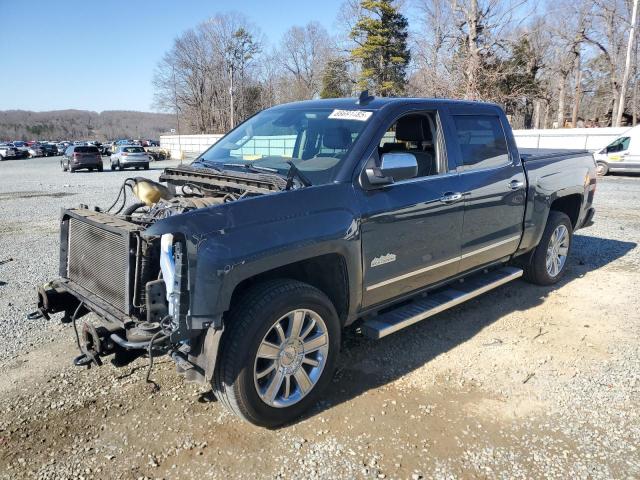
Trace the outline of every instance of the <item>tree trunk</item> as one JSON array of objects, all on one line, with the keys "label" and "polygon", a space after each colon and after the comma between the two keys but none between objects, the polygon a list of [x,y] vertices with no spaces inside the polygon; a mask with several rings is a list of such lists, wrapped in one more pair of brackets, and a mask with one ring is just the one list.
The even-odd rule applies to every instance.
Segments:
[{"label": "tree trunk", "polygon": [[540,120],[541,100],[539,99],[535,99],[534,102],[533,124],[533,129],[539,129],[540,127]]},{"label": "tree trunk", "polygon": [[478,29],[478,0],[471,0],[471,4],[467,13],[469,30],[468,41],[469,57],[467,60],[467,74],[466,97],[473,100],[477,98],[478,91],[477,80],[477,76],[479,68],[479,57],[478,38],[479,34]]},{"label": "tree trunk", "polygon": [[631,23],[629,33],[624,72],[620,92],[620,96],[618,104],[619,106],[616,117],[615,126],[619,127],[621,123],[624,111],[626,91],[631,67],[631,56],[633,48],[633,44],[635,39],[635,30],[638,4],[638,0],[634,0],[633,5]]},{"label": "tree trunk", "polygon": [[578,55],[576,65],[577,69],[576,72],[575,85],[573,106],[572,113],[572,128],[576,128],[578,119],[579,108],[581,99],[581,82],[582,76],[580,56]]},{"label": "tree trunk", "polygon": [[564,126],[565,105],[566,83],[566,77],[562,77],[558,93],[558,105],[557,120],[557,124],[556,128],[563,128]]}]

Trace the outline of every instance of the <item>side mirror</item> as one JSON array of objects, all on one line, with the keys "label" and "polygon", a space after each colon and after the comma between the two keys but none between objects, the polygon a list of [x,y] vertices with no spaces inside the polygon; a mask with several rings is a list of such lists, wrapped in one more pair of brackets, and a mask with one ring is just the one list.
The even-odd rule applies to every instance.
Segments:
[{"label": "side mirror", "polygon": [[381,167],[376,167],[366,168],[365,172],[367,177],[368,182],[372,185],[384,185],[416,177],[418,172],[417,160],[413,154],[404,152],[398,152],[394,153],[386,153],[381,156]]}]

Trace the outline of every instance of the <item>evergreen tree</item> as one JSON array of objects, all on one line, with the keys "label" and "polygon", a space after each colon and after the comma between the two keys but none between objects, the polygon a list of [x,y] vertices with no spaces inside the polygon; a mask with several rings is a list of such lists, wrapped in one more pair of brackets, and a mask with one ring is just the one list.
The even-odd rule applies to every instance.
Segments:
[{"label": "evergreen tree", "polygon": [[349,96],[351,92],[350,82],[345,61],[340,58],[333,58],[328,60],[323,72],[322,81],[322,88],[320,94],[320,98],[337,98]]},{"label": "evergreen tree", "polygon": [[408,21],[394,5],[394,0],[362,0],[361,4],[364,14],[353,28],[350,35],[357,45],[351,52],[352,58],[360,64],[361,68],[357,86],[362,89],[367,89],[380,96],[390,96],[402,94],[405,89],[405,83],[406,69],[410,59],[410,54],[407,44],[407,33]]}]

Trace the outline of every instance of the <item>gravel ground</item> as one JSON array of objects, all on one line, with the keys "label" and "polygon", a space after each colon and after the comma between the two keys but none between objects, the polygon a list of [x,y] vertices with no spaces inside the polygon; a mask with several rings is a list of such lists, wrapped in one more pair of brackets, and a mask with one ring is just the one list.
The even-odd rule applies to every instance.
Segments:
[{"label": "gravel ground", "polygon": [[[51,321],[24,319],[34,304],[33,287],[57,275],[57,222],[60,207],[83,203],[107,206],[128,173],[115,172],[70,174],[60,172],[55,158],[0,163],[0,330],[0,478],[412,478],[640,478],[640,351],[638,341],[640,330],[640,247],[640,177],[612,176],[600,180],[596,197],[596,225],[576,234],[568,276],[556,288],[543,288],[517,281],[375,343],[353,331],[346,331],[339,368],[323,403],[297,423],[274,431],[255,428],[228,414],[203,388],[184,383],[167,359],[161,359],[153,373],[160,390],[153,393],[144,382],[147,364],[144,358],[120,370],[108,364],[99,369],[82,370],[69,366],[74,351],[71,327]],[[139,173],[156,179],[160,170]]]}]

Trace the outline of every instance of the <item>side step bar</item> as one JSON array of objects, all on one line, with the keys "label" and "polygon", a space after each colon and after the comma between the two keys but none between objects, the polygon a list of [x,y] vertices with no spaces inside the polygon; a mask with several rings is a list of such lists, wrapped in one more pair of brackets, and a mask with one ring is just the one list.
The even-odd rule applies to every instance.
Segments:
[{"label": "side step bar", "polygon": [[518,278],[523,275],[523,270],[515,267],[504,267],[500,269],[474,275],[445,287],[441,290],[437,290],[425,297],[413,301],[409,304],[381,314],[364,322],[361,328],[362,333],[366,336],[373,339],[379,339],[471,299]]}]

